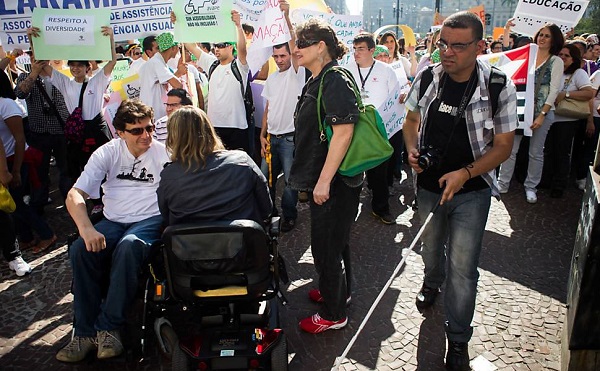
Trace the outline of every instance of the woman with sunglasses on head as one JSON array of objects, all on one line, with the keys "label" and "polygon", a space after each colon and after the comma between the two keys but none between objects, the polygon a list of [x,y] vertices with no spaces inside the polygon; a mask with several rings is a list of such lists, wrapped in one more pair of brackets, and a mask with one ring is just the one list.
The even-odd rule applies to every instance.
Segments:
[{"label": "woman with sunglasses on head", "polygon": [[304,87],[295,111],[295,135],[296,151],[289,178],[289,185],[292,189],[309,193],[311,220],[311,242],[313,258],[319,279],[319,288],[309,291],[309,299],[323,304],[319,312],[299,322],[300,328],[308,333],[317,333],[332,329],[343,328],[347,323],[346,304],[350,297],[350,259],[349,242],[351,225],[356,216],[363,179],[363,174],[353,177],[342,176],[337,172],[350,144],[359,114],[352,82],[343,75],[333,71],[326,74],[323,78],[321,103],[324,125],[330,125],[334,133],[329,142],[320,131],[317,110],[317,97],[323,74],[337,64],[337,60],[348,51],[338,39],[332,28],[327,24],[314,18],[296,28],[296,46],[293,52],[299,64],[311,71],[312,75]]},{"label": "woman with sunglasses on head", "polygon": [[[554,24],[547,24],[536,32],[534,39],[538,47],[538,51],[536,60],[533,121],[530,127],[533,131],[529,146],[529,161],[526,179],[524,183],[526,200],[532,204],[537,202],[537,187],[541,180],[544,160],[544,144],[551,125],[554,120],[554,103],[561,87],[563,71],[563,61],[557,56],[564,44],[564,37],[558,26]],[[522,135],[515,135],[513,147],[510,157],[501,165],[498,180],[500,193],[507,193],[514,170],[517,155],[522,137]]]},{"label": "woman with sunglasses on head", "polygon": [[[586,123],[588,119],[581,120],[576,118],[562,116],[558,113],[555,113],[554,121],[550,130],[545,144],[544,177],[551,178],[551,198],[561,198],[568,184],[572,144],[577,129],[581,122]],[[555,105],[568,98],[583,102],[588,106],[595,92],[591,84],[590,79],[586,72],[580,67],[582,59],[579,48],[571,43],[566,43],[558,55],[564,63],[563,85],[556,98]],[[590,118],[591,129],[592,135],[594,131],[593,122]]]},{"label": "woman with sunglasses on head", "polygon": [[401,38],[402,42],[401,46],[398,40],[393,32],[389,31],[383,34],[379,39],[379,44],[387,47],[390,54],[390,63],[394,69],[401,67],[404,69],[407,78],[411,78],[415,76],[417,65],[417,61],[414,46],[409,47],[410,49],[410,56],[406,57],[404,53],[408,50],[404,48],[404,38]]},{"label": "woman with sunglasses on head", "polygon": [[168,121],[169,129],[166,144],[172,162],[161,172],[161,181],[157,191],[159,208],[163,218],[163,223],[167,225],[203,221],[232,220],[244,219],[253,220],[262,225],[272,211],[272,204],[266,180],[260,169],[246,152],[238,150],[226,150],[204,111],[192,106],[185,106],[172,113]]}]

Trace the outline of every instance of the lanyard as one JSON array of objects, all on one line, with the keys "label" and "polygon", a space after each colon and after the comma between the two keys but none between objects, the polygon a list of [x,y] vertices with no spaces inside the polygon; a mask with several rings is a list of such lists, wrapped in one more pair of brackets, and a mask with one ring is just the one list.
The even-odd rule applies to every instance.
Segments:
[{"label": "lanyard", "polygon": [[360,66],[357,64],[359,75],[361,82],[361,91],[363,91],[364,93],[365,88],[365,84],[372,71],[375,64],[375,61],[373,61],[372,65],[371,65],[367,74],[365,78],[363,78]]}]

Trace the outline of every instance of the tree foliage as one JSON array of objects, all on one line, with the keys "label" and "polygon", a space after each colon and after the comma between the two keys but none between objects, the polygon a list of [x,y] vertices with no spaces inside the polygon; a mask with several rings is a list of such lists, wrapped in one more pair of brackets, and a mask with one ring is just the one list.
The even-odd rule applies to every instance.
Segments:
[{"label": "tree foliage", "polygon": [[600,22],[598,21],[600,18],[600,0],[591,0],[588,5],[588,11],[586,12],[586,16],[584,16],[575,28],[575,34],[594,33],[600,35]]}]

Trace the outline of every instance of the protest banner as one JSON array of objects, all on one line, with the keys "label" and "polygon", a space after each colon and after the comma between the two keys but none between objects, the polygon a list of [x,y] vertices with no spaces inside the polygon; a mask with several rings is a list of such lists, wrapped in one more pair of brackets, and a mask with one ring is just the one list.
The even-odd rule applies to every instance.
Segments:
[{"label": "protest banner", "polygon": [[589,2],[585,0],[571,0],[567,1],[559,0],[524,0],[518,2],[513,16],[515,25],[511,28],[515,32],[530,36],[534,36],[537,31],[547,23],[554,23],[560,28],[562,33],[566,33],[572,28],[574,28],[583,16]]},{"label": "protest banner", "polygon": [[[516,87],[517,95],[517,103],[518,125],[517,129],[522,129],[525,136],[532,136],[532,131],[530,126],[533,121],[533,109],[535,82],[535,63],[538,49],[537,45],[533,43],[522,47],[501,53],[490,54],[479,56],[478,58],[503,71],[512,80]],[[525,104],[529,102],[532,104]]]},{"label": "protest banner", "polygon": [[70,9],[66,10],[41,9],[36,8],[33,13],[32,20],[32,26],[40,28],[40,36],[32,40],[37,59],[44,60],[58,59],[69,60],[83,59],[88,60],[108,60],[112,58],[110,38],[102,35],[101,26],[109,25],[110,11],[105,9],[99,9],[91,11]]},{"label": "protest banner", "polygon": [[494,27],[493,32],[493,39],[495,40],[499,40],[499,39],[504,33],[504,27]]},{"label": "protest banner", "polygon": [[291,21],[297,24],[302,23],[312,18],[320,18],[327,22],[333,29],[338,37],[347,47],[351,49],[353,39],[363,28],[362,16],[344,15],[314,11],[303,9],[296,9],[291,11]]},{"label": "protest banner", "polygon": [[231,19],[232,2],[223,0],[214,0],[210,1],[202,0],[173,0],[173,11],[177,18],[174,34],[177,41],[184,42],[235,42],[237,39],[237,31]]},{"label": "protest banner", "polygon": [[480,18],[483,25],[485,31],[485,26],[486,22],[485,17],[485,10],[483,4],[476,6],[469,9],[467,11],[475,14]]},{"label": "protest banner", "polygon": [[291,38],[291,37],[288,25],[282,12],[279,7],[279,0],[272,0],[267,2],[266,6],[263,10],[259,19],[259,21],[255,28],[252,41],[252,45],[258,48],[263,47],[272,47],[272,46],[288,42]]},{"label": "protest banner", "polygon": [[32,14],[35,9],[54,10],[68,9],[91,10],[108,9],[110,13],[110,23],[104,23],[113,27],[115,41],[124,41],[134,39],[140,39],[150,35],[155,35],[174,29],[169,19],[172,0],[153,0],[149,2],[145,1],[142,3],[138,0],[79,1],[17,0],[1,0],[0,5],[0,37],[6,50],[17,48],[25,49],[29,48],[29,41],[26,34],[27,28],[31,27]]},{"label": "protest banner", "polygon": [[138,74],[134,74],[123,79],[117,82],[114,86],[114,91],[119,93],[122,100],[131,99],[139,99],[141,81]]},{"label": "protest banner", "polygon": [[388,137],[389,138],[402,129],[405,113],[405,105],[398,102],[401,92],[401,87],[398,85],[381,105],[377,109],[384,123]]}]

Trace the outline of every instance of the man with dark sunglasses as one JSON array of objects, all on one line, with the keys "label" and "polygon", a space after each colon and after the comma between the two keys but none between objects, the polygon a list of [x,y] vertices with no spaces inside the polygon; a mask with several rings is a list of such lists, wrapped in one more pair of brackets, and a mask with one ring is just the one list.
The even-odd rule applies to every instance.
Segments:
[{"label": "man with dark sunglasses", "polygon": [[[97,349],[97,357],[101,359],[119,356],[123,351],[119,330],[125,323],[125,314],[137,288],[139,269],[152,244],[160,238],[161,217],[159,211],[156,191],[158,187],[161,171],[169,158],[164,145],[153,141],[152,133],[154,129],[152,108],[136,100],[125,100],[118,109],[113,122],[119,138],[104,144],[93,153],[84,170],[67,196],[67,208],[78,229],[80,237],[70,246],[69,255],[73,271],[74,315],[74,336],[70,343],[57,353],[56,358],[64,362],[77,362],[83,360],[88,353]],[[103,190],[104,218],[94,225],[90,220],[86,208],[86,198],[100,198],[100,186]],[[109,276],[108,291],[103,299],[103,293],[107,271]]]},{"label": "man with dark sunglasses", "polygon": [[[442,62],[423,70],[416,78],[406,100],[407,113],[403,129],[409,164],[417,174],[417,196],[421,221],[433,214],[422,235],[422,256],[424,264],[424,283],[416,298],[417,309],[424,310],[433,305],[443,283],[445,282],[444,308],[446,319],[445,331],[448,342],[445,367],[450,370],[470,370],[468,345],[473,333],[471,325],[474,314],[479,273],[477,268],[492,196],[499,197],[495,169],[510,156],[517,122],[515,85],[504,74],[477,60],[477,55],[484,51],[483,26],[478,16],[468,12],[460,12],[452,15],[444,21],[437,44]],[[491,84],[501,89],[495,99]]]},{"label": "man with dark sunglasses", "polygon": [[207,113],[217,133],[222,140],[227,149],[242,149],[249,153],[250,143],[250,137],[248,133],[248,126],[244,96],[240,87],[240,83],[234,74],[232,65],[235,64],[242,80],[242,86],[247,87],[249,67],[246,58],[247,54],[245,34],[241,23],[240,14],[236,11],[231,11],[232,20],[237,30],[237,57],[234,59],[234,45],[230,42],[222,42],[214,44],[215,49],[214,56],[202,51],[195,43],[186,43],[185,47],[198,59],[197,64],[203,71],[211,71],[211,66],[218,60],[218,64],[209,75],[209,97]]}]

